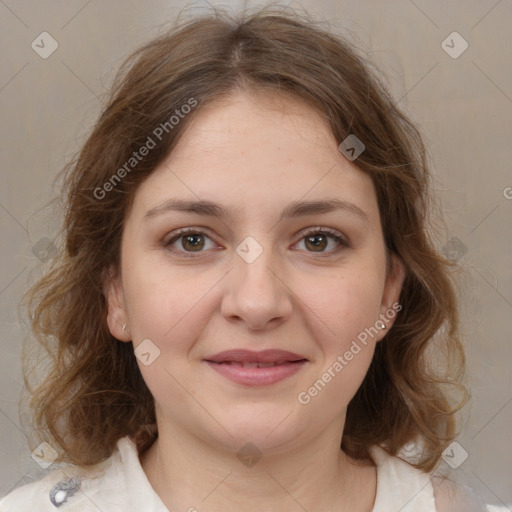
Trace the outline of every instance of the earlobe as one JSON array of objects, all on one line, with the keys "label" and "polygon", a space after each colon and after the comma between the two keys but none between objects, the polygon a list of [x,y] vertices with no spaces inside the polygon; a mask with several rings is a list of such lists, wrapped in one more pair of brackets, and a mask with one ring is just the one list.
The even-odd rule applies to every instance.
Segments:
[{"label": "earlobe", "polygon": [[132,340],[128,327],[128,320],[125,305],[123,288],[120,278],[114,270],[110,269],[107,274],[103,287],[107,306],[107,325],[112,335],[119,340],[127,342]]},{"label": "earlobe", "polygon": [[380,326],[380,334],[378,340],[379,341],[383,338],[391,328],[402,306],[399,302],[401,292],[406,273],[405,265],[398,255],[394,254],[391,257],[391,269],[386,279],[381,302],[381,312],[379,324]]}]

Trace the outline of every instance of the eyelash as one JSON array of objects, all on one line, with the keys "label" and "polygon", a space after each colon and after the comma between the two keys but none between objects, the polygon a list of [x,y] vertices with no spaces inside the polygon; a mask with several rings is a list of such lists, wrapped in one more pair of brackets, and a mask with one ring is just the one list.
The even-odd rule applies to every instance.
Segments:
[{"label": "eyelash", "polygon": [[[336,254],[343,249],[349,247],[347,240],[336,231],[325,227],[318,227],[304,233],[299,240],[299,242],[306,238],[320,234],[327,235],[338,243],[339,247],[326,253],[322,252],[316,253],[320,255],[320,257],[328,257],[334,254]],[[178,253],[187,258],[193,258],[200,254],[204,253],[205,251],[190,252],[178,250],[172,247],[173,243],[182,237],[189,234],[202,235],[214,240],[204,232],[198,229],[190,228],[184,228],[174,233],[172,237],[163,243],[163,247],[171,252]],[[312,251],[306,251],[314,254],[316,254]]]}]

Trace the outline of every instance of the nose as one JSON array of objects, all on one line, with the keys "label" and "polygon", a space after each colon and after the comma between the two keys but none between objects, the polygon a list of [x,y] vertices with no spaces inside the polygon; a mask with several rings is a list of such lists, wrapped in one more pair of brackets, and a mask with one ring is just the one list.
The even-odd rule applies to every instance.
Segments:
[{"label": "nose", "polygon": [[232,269],[223,281],[224,288],[221,309],[223,316],[232,322],[244,323],[250,330],[263,330],[269,328],[274,328],[288,319],[291,315],[293,299],[291,289],[287,286],[285,277],[273,257],[270,250],[265,249],[254,261],[241,257],[238,253],[234,255],[234,263]]}]

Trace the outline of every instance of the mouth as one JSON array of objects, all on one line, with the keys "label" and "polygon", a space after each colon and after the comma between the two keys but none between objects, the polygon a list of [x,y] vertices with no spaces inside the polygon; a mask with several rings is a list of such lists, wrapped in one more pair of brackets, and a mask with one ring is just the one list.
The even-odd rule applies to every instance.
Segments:
[{"label": "mouth", "polygon": [[248,386],[259,386],[273,384],[297,373],[308,361],[308,359],[298,354],[281,350],[267,350],[259,352],[248,351],[248,350],[237,349],[235,350],[225,351],[205,359],[205,362],[217,373],[236,383]]},{"label": "mouth", "polygon": [[286,360],[263,363],[265,362],[253,362],[231,361],[221,361],[223,362],[207,361],[215,364],[227,365],[247,368],[268,368],[272,367],[285,365],[285,364],[305,362],[308,361],[305,359],[296,360],[290,361]]},{"label": "mouth", "polygon": [[308,359],[299,354],[283,350],[274,349],[270,349],[257,352],[244,349],[232,349],[218,353],[207,358],[205,360],[210,362],[222,364],[230,364],[241,365],[245,367],[268,367],[285,364],[291,362],[304,361]]}]

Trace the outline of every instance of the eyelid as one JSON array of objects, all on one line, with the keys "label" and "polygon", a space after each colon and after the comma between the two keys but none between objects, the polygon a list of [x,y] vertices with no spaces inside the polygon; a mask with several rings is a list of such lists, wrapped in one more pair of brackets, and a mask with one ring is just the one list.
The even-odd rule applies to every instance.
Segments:
[{"label": "eyelid", "polygon": [[[169,236],[164,238],[162,244],[165,247],[170,246],[171,242],[175,243],[174,242],[184,236],[189,234],[196,235],[203,235],[205,236],[214,242],[217,243],[214,237],[209,234],[209,230],[206,228],[196,228],[192,227],[189,227],[178,229],[169,234]],[[203,250],[198,252],[204,252]]]},{"label": "eyelid", "polygon": [[324,226],[316,226],[318,227],[308,228],[300,232],[301,239],[311,234],[321,234],[325,233],[335,238],[338,238],[348,245],[348,240],[346,236],[341,232],[335,229]]},{"label": "eyelid", "polygon": [[317,226],[312,228],[308,228],[300,232],[300,238],[294,245],[300,242],[308,236],[312,236],[318,234],[324,234],[333,239],[339,244],[338,247],[333,250],[325,252],[320,252],[316,253],[313,251],[305,251],[311,254],[317,254],[321,257],[327,257],[335,255],[339,253],[341,249],[349,248],[350,244],[348,238],[341,232],[335,229],[324,226]]}]

